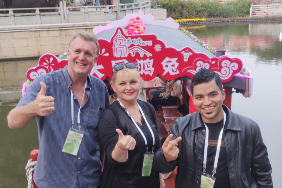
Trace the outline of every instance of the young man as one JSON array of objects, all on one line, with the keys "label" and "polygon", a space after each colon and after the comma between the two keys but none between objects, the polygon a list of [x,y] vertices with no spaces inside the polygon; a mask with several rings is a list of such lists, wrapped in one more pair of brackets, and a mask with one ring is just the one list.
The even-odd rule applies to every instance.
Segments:
[{"label": "young man", "polygon": [[25,128],[34,117],[37,121],[39,137],[39,148],[40,150],[34,176],[35,183],[41,188],[60,187],[70,187],[74,188],[83,187],[98,187],[100,183],[99,180],[101,173],[100,150],[99,152],[97,125],[98,121],[103,109],[109,105],[109,99],[107,89],[104,83],[100,80],[88,74],[96,62],[99,54],[99,46],[97,38],[92,34],[85,32],[80,32],[71,39],[68,52],[68,65],[63,69],[45,74],[34,80],[24,97],[20,100],[18,104],[9,114],[7,118],[9,127],[13,129]]},{"label": "young man", "polygon": [[191,188],[204,187],[224,188],[263,187],[273,187],[271,173],[272,172],[266,147],[263,142],[258,125],[250,119],[234,113],[227,108],[223,103],[225,96],[225,92],[222,87],[222,81],[216,73],[206,69],[201,69],[193,78],[191,84],[191,90],[194,104],[198,112],[177,119],[176,124],[171,128],[171,133],[164,143],[162,147],[156,154],[155,162],[161,172],[166,172],[171,171],[178,165],[178,170],[175,185],[176,188]]}]

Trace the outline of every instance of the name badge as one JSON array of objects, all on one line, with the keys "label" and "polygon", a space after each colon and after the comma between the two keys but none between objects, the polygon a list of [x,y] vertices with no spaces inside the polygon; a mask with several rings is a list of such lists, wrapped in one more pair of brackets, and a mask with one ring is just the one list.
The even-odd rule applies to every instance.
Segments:
[{"label": "name badge", "polygon": [[213,177],[206,173],[202,173],[201,178],[201,184],[200,188],[213,188],[215,183],[216,178]]},{"label": "name badge", "polygon": [[73,129],[70,129],[67,136],[66,140],[64,144],[64,146],[62,150],[63,152],[74,155],[76,156],[78,152],[83,136],[83,134],[80,130],[79,132]]},{"label": "name badge", "polygon": [[142,171],[142,176],[150,176],[151,172],[152,166],[154,155],[155,154],[144,154],[144,157]]}]

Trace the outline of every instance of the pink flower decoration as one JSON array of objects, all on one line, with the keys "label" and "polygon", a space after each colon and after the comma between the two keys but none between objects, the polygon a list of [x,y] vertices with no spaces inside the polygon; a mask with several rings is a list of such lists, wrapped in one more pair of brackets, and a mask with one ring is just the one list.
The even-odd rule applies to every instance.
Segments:
[{"label": "pink flower decoration", "polygon": [[139,17],[134,17],[136,18],[130,18],[128,23],[125,27],[126,31],[125,32],[126,35],[143,34],[145,34],[146,30],[145,24],[143,22]]}]

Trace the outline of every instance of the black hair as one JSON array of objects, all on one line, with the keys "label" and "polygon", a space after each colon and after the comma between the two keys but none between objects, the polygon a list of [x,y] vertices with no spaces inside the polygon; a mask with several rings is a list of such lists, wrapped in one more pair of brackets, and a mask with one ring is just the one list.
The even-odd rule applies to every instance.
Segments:
[{"label": "black hair", "polygon": [[215,80],[216,84],[219,88],[222,92],[223,91],[222,82],[218,74],[213,71],[203,68],[202,68],[195,74],[191,81],[191,86],[190,84],[192,96],[193,94],[193,90],[194,86],[199,85],[197,84],[207,83],[213,80]]}]

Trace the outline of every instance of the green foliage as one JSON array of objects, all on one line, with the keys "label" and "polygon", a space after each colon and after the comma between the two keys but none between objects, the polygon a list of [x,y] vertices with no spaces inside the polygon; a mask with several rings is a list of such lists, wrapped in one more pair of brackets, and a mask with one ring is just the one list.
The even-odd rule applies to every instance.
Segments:
[{"label": "green foliage", "polygon": [[167,13],[169,17],[171,17],[175,19],[188,18],[195,18],[204,17],[203,7],[202,9],[201,5],[193,2],[188,1],[188,2],[177,0],[171,0],[167,1],[161,1],[159,2],[162,8],[163,8],[167,9]]},{"label": "green foliage", "polygon": [[247,72],[246,67],[243,67],[242,71],[240,72],[246,72],[246,70]]},{"label": "green foliage", "polygon": [[72,5],[73,4],[69,1],[71,0],[65,0],[67,8],[68,7]]},{"label": "green foliage", "polygon": [[165,1],[161,1],[159,2],[162,8],[168,9],[167,10],[168,17],[171,17],[175,19],[196,18],[218,18],[218,17],[222,18],[239,17],[248,16],[249,14],[250,9],[251,5],[251,0],[237,0],[229,1],[224,3],[220,3],[217,1],[188,1],[172,0],[169,0]]},{"label": "green foliage", "polygon": [[237,14],[236,16],[241,17],[248,16],[250,13],[250,9],[252,2],[251,0],[237,0],[235,1],[231,1],[227,3],[230,7],[233,7]]},{"label": "green foliage", "polygon": [[59,0],[48,0],[47,2],[47,6],[50,7],[54,7],[59,4]]}]

